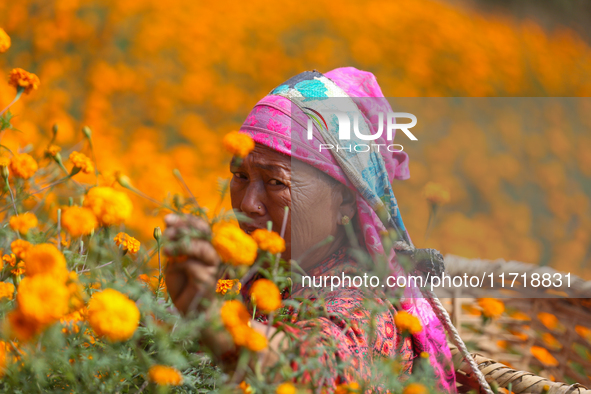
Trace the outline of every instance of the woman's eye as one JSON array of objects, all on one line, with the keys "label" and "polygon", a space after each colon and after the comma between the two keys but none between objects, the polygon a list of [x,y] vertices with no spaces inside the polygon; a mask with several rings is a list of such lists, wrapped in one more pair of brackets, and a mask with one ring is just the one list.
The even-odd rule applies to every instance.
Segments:
[{"label": "woman's eye", "polygon": [[274,185],[285,185],[284,183],[276,179],[271,179],[269,182],[269,184]]},{"label": "woman's eye", "polygon": [[233,172],[233,176],[236,178],[241,179],[247,179],[247,177],[242,173],[235,172],[234,174]]}]

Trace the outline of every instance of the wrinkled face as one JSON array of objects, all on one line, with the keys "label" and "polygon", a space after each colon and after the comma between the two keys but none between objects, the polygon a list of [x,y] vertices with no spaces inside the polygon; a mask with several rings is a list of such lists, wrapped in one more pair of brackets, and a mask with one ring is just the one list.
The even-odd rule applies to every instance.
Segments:
[{"label": "wrinkled face", "polygon": [[[306,252],[306,261],[317,262],[339,247],[338,243],[344,241],[344,229],[339,224],[344,213],[351,217],[354,213],[342,212],[343,204],[342,186],[311,166],[258,144],[255,148],[238,166],[235,160],[231,166],[232,178],[230,186],[232,208],[252,219],[250,223],[240,223],[241,228],[248,233],[258,228],[267,228],[267,222],[272,221],[272,230],[280,233],[286,205],[290,209],[285,233],[286,249],[282,256],[286,260],[299,258]],[[314,247],[329,236],[335,237],[333,241],[319,248]]]}]

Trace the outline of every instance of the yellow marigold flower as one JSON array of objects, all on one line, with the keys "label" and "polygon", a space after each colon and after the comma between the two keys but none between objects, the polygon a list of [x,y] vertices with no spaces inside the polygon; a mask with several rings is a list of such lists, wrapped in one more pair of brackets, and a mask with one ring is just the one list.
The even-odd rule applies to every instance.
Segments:
[{"label": "yellow marigold flower", "polygon": [[225,301],[220,310],[221,318],[223,323],[226,328],[229,328],[237,326],[248,326],[250,319],[250,315],[247,309],[241,301],[235,300]]},{"label": "yellow marigold flower", "polygon": [[290,383],[286,382],[279,385],[276,389],[276,394],[296,394],[296,389],[294,385]]},{"label": "yellow marigold flower", "polygon": [[128,219],[131,215],[132,209],[132,203],[129,197],[124,192],[118,191],[110,187],[93,187],[87,194],[84,202],[84,206],[92,210],[101,225],[107,226],[121,223]]},{"label": "yellow marigold flower", "polygon": [[24,88],[24,93],[28,94],[32,90],[36,90],[40,84],[39,78],[34,74],[28,72],[21,68],[14,68],[9,74],[9,84],[17,88]]},{"label": "yellow marigold flower", "polygon": [[58,281],[52,275],[38,275],[25,277],[18,286],[17,299],[19,308],[26,317],[37,322],[41,325],[49,324],[60,319],[68,312],[69,306],[69,298],[70,294],[65,284]]},{"label": "yellow marigold flower", "polygon": [[536,346],[532,346],[530,350],[533,356],[537,359],[543,364],[547,366],[558,366],[559,362],[548,350],[542,347]]},{"label": "yellow marigold flower", "polygon": [[22,234],[27,234],[30,229],[37,227],[38,223],[37,217],[33,213],[27,212],[22,214],[13,216],[9,219],[10,226],[13,230],[17,231]]},{"label": "yellow marigold flower", "polygon": [[439,205],[447,203],[450,201],[450,193],[449,189],[438,183],[432,182],[428,182],[425,186],[423,190],[424,195],[427,200],[432,203]]},{"label": "yellow marigold flower", "polygon": [[253,302],[260,311],[267,313],[271,312],[281,307],[282,298],[279,290],[273,282],[267,279],[259,279],[251,286],[250,292]]},{"label": "yellow marigold flower", "polygon": [[238,279],[234,279],[226,280],[220,279],[217,283],[216,288],[216,292],[221,294],[224,295],[229,291],[231,291],[231,294],[237,294],[241,289],[241,284],[239,280]]},{"label": "yellow marigold flower", "polygon": [[88,322],[97,335],[102,336],[113,342],[127,340],[132,337],[139,324],[140,317],[140,313],[135,303],[123,294],[113,289],[107,289],[99,293],[95,293],[89,303],[88,308]]},{"label": "yellow marigold flower", "polygon": [[245,382],[244,381],[240,383],[239,388],[242,390],[243,394],[250,394],[254,393],[254,392],[251,386]]},{"label": "yellow marigold flower", "polygon": [[352,383],[342,384],[338,385],[335,391],[335,394],[342,394],[357,393],[361,393],[359,384],[356,382],[350,382]]},{"label": "yellow marigold flower", "polygon": [[7,314],[7,318],[9,325],[9,330],[10,336],[19,340],[20,341],[27,341],[35,336],[39,330],[40,326],[38,322],[24,315],[20,309],[16,309]]},{"label": "yellow marigold flower", "polygon": [[496,318],[502,315],[505,309],[503,302],[499,300],[492,298],[478,298],[478,304],[482,309],[483,315],[489,318]]},{"label": "yellow marigold flower", "polygon": [[399,330],[403,332],[409,332],[410,334],[414,334],[418,333],[422,331],[422,326],[419,319],[405,311],[398,311],[395,316],[395,323]]},{"label": "yellow marigold flower", "polygon": [[0,53],[4,53],[5,52],[10,48],[11,44],[11,40],[10,36],[6,33],[4,29],[0,28]]},{"label": "yellow marigold flower", "polygon": [[252,233],[252,237],[257,243],[259,248],[272,254],[282,253],[285,249],[285,241],[280,235],[275,232],[264,229],[257,229]]},{"label": "yellow marigold flower", "polygon": [[156,365],[149,368],[149,377],[150,381],[162,386],[167,385],[176,386],[181,385],[183,380],[180,372],[176,369],[172,367],[161,365]]},{"label": "yellow marigold flower", "polygon": [[25,264],[27,275],[32,276],[43,274],[50,275],[64,282],[68,275],[68,273],[66,261],[63,255],[54,245],[45,243],[32,246],[26,255]]},{"label": "yellow marigold flower", "polygon": [[75,168],[79,168],[83,173],[88,174],[94,172],[94,167],[92,162],[87,156],[82,153],[74,151],[70,154],[69,159],[73,163]]},{"label": "yellow marigold flower", "polygon": [[95,215],[91,209],[84,207],[72,206],[65,209],[61,218],[63,228],[70,233],[71,237],[79,237],[83,235],[91,234],[94,229],[99,225]]},{"label": "yellow marigold flower", "polygon": [[251,351],[258,352],[268,347],[268,343],[267,338],[262,334],[255,330],[249,327],[248,333],[246,338],[246,342],[245,346]]},{"label": "yellow marigold flower", "polygon": [[237,266],[240,265],[252,265],[256,259],[257,251],[257,244],[252,238],[237,226],[233,224],[226,224],[220,226],[215,233],[212,240],[212,244],[224,262]]},{"label": "yellow marigold flower", "polygon": [[22,260],[24,260],[28,252],[32,247],[32,244],[25,240],[18,239],[12,242],[10,247],[12,251],[16,256],[18,258]]},{"label": "yellow marigold flower", "polygon": [[404,388],[403,393],[404,394],[428,394],[429,390],[423,385],[419,383],[410,383]]},{"label": "yellow marigold flower", "polygon": [[10,164],[10,169],[14,174],[14,175],[23,179],[28,179],[32,177],[38,169],[38,165],[34,158],[28,154],[24,153],[14,155],[12,158]]},{"label": "yellow marigold flower", "polygon": [[60,147],[56,145],[50,145],[47,149],[47,154],[53,157],[54,156],[55,156],[61,151],[61,147]]},{"label": "yellow marigold flower", "polygon": [[140,248],[140,242],[136,239],[123,232],[119,232],[114,239],[115,243],[119,246],[125,251],[134,254],[138,252]]},{"label": "yellow marigold flower", "polygon": [[12,300],[14,296],[15,287],[13,283],[7,282],[0,282],[0,300],[6,298],[9,300]]},{"label": "yellow marigold flower", "polygon": [[537,316],[540,321],[549,329],[552,330],[556,329],[558,326],[558,320],[556,316],[552,314],[545,312],[539,312]]},{"label": "yellow marigold flower", "polygon": [[223,139],[223,144],[226,150],[232,154],[241,158],[245,157],[254,149],[255,145],[254,140],[248,135],[237,131],[233,131],[225,135]]}]

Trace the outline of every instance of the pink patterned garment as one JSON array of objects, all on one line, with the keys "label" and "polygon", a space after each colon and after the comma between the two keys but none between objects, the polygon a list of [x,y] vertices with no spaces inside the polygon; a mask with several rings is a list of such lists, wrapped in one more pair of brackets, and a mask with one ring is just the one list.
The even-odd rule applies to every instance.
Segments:
[{"label": "pink patterned garment", "polygon": [[[258,102],[241,127],[241,131],[252,136],[255,142],[307,163],[326,173],[355,191],[356,190],[329,150],[319,151],[320,144],[325,143],[319,133],[314,133],[312,141],[307,139],[307,116],[287,98],[273,93]],[[451,356],[444,330],[427,301],[422,297],[419,289],[408,287],[405,292],[405,297],[401,303],[404,310],[418,317],[424,328],[422,332],[412,336],[413,348],[416,357],[423,351],[429,353],[440,391],[455,392],[455,378]],[[356,104],[363,115],[372,133],[376,133],[377,116],[365,117],[371,113],[382,112],[386,113],[392,111],[373,74],[350,67],[333,70],[323,75],[341,88]],[[357,195],[357,219],[367,251],[374,256],[384,253],[379,233],[386,229],[375,212],[365,200]],[[392,153],[385,150],[380,150],[389,179],[409,179],[408,157],[405,152]],[[390,275],[396,276],[405,273],[397,262],[394,250],[390,254]],[[388,142],[381,138],[373,142],[377,144],[384,144]],[[337,335],[337,331],[328,330],[326,335]],[[372,100],[362,100],[369,97],[376,98]],[[343,348],[341,352],[349,352]],[[277,92],[280,87],[272,92]]]}]

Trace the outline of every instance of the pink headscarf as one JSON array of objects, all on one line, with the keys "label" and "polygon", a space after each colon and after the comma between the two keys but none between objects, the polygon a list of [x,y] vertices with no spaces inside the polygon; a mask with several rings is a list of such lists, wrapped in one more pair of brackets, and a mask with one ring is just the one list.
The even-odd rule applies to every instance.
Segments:
[{"label": "pink headscarf", "polygon": [[[320,144],[326,143],[320,133],[314,133],[312,141],[307,139],[307,115],[287,98],[280,94],[284,85],[280,86],[257,103],[241,127],[241,131],[250,135],[255,142],[302,161],[322,171],[355,191],[355,188],[329,149],[319,150]],[[428,302],[422,298],[418,289],[409,289],[416,297],[405,298],[401,302],[403,309],[419,318],[424,328],[420,333],[413,335],[413,344],[416,352],[425,351],[429,353],[431,362],[441,389],[450,392],[455,392],[455,376],[451,361],[451,356],[443,328]],[[378,119],[375,114],[379,112],[387,113],[392,111],[391,106],[385,98],[373,74],[350,67],[336,69],[324,74],[353,100],[362,114],[372,134],[376,134]],[[383,223],[365,199],[357,196],[357,218],[368,252],[373,256],[384,253],[379,232],[385,230]],[[390,184],[395,179],[409,179],[408,157],[405,152],[392,152],[380,150]],[[404,271],[396,261],[394,250],[390,255],[390,274],[395,276],[404,275]],[[387,144],[386,140],[382,137],[372,143],[379,144]]]}]

